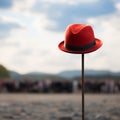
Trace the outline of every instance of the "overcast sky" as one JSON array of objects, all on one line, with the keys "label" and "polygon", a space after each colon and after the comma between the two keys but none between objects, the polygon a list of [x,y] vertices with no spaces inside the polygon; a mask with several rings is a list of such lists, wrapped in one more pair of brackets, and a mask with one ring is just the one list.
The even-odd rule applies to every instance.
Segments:
[{"label": "overcast sky", "polygon": [[89,24],[94,28],[95,37],[101,39],[103,42],[103,46],[98,50],[94,52],[85,55],[85,69],[103,70],[120,71],[120,0],[0,0],[0,63],[9,69],[16,71],[20,73],[25,73],[35,71],[40,72],[57,73],[64,70],[70,70],[81,69],[81,54],[70,54],[63,52],[58,49],[58,44],[64,40],[64,35],[66,27],[70,24],[76,23],[81,24]]}]

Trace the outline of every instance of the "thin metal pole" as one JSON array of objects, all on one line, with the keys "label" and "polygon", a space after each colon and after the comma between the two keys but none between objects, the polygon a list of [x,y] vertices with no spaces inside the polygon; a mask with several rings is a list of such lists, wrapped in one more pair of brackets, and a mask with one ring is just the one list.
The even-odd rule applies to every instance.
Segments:
[{"label": "thin metal pole", "polygon": [[82,89],[82,120],[84,120],[84,54],[82,54],[82,87],[81,85]]}]

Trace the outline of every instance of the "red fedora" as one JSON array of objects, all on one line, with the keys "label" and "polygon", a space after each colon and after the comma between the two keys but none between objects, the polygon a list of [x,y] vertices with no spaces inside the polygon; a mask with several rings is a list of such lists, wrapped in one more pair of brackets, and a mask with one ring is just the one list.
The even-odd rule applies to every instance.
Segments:
[{"label": "red fedora", "polygon": [[94,32],[91,26],[90,25],[82,24],[72,24],[68,26],[65,33],[65,40],[63,41],[58,45],[59,49],[65,52],[76,54],[80,54],[93,52],[94,51],[98,49],[102,46],[102,41],[94,37]]}]

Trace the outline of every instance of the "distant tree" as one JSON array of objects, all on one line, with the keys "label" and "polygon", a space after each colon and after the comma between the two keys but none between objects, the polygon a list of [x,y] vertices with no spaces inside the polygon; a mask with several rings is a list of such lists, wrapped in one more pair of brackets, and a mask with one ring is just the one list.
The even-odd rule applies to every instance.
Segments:
[{"label": "distant tree", "polygon": [[0,64],[0,79],[9,78],[10,76],[9,72],[4,66]]}]

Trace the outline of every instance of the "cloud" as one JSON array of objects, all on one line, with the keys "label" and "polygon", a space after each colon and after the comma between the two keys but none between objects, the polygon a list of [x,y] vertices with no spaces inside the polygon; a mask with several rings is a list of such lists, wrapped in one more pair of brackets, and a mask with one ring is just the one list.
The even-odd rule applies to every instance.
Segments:
[{"label": "cloud", "polygon": [[58,1],[54,0],[38,0],[42,2],[53,3],[66,4],[71,4],[75,3],[73,4],[82,3],[91,2],[95,2],[99,0],[84,0],[86,1],[78,0],[68,0],[70,1],[66,0],[56,0]]},{"label": "cloud", "polygon": [[36,0],[13,0],[14,5],[13,6],[11,10],[13,13],[23,14],[25,15],[28,14],[26,15],[31,14],[30,9],[33,5]]},{"label": "cloud", "polygon": [[115,7],[113,2],[111,1],[113,0],[108,0],[102,1],[100,0],[84,2],[78,2],[78,4],[66,4],[60,3],[62,4],[55,2],[51,2],[51,3],[47,1],[46,2],[38,0],[37,0],[32,9],[32,11],[36,12],[37,13],[44,13],[46,16],[50,21],[54,21],[55,24],[53,26],[49,25],[45,28],[49,30],[59,31],[63,31],[66,26],[71,23],[86,23],[87,18],[91,17],[95,17],[105,15],[110,14],[116,11],[116,7]]},{"label": "cloud", "polygon": [[12,7],[13,5],[13,0],[0,0],[0,9],[7,9]]},{"label": "cloud", "polygon": [[11,31],[14,29],[22,28],[21,27],[19,24],[15,23],[1,22],[0,23],[0,38],[4,38],[9,36]]},{"label": "cloud", "polygon": [[0,38],[3,38],[1,39],[8,37],[10,34],[12,30],[21,28],[22,26],[18,23],[7,18],[1,17],[0,18]]},{"label": "cloud", "polygon": [[117,10],[120,11],[120,1],[116,1],[115,4]]}]

